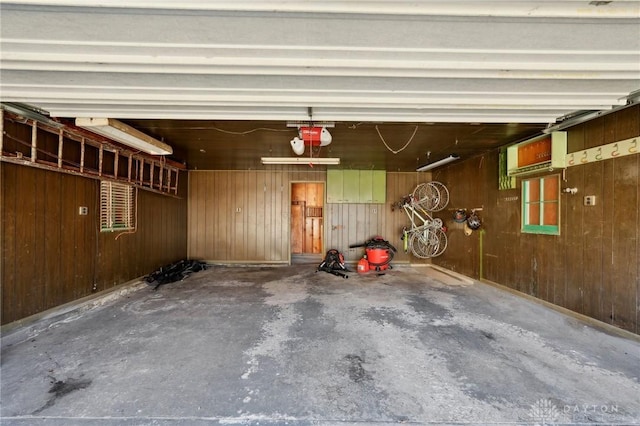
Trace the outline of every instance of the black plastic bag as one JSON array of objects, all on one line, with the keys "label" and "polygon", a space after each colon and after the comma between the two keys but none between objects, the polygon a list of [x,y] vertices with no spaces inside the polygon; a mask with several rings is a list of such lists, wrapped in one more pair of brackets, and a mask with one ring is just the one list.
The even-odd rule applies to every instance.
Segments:
[{"label": "black plastic bag", "polygon": [[157,290],[161,285],[184,280],[192,273],[207,269],[208,265],[206,263],[196,260],[181,260],[179,261],[162,267],[145,277],[144,279],[150,286],[154,286],[154,290]]}]

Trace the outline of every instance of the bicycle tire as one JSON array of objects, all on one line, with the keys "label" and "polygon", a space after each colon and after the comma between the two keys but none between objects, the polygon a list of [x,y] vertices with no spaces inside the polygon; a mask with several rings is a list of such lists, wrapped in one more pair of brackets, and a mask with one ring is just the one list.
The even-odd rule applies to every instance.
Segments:
[{"label": "bicycle tire", "polygon": [[427,211],[433,211],[433,207],[437,207],[440,195],[437,187],[428,183],[422,183],[417,186],[414,190],[412,194],[412,203],[414,207],[418,207],[423,209]]},{"label": "bicycle tire", "polygon": [[436,181],[428,182],[435,190],[438,194],[438,198],[434,202],[431,211],[440,211],[444,209],[448,205],[449,201],[449,194],[448,190],[445,185],[441,183]]},{"label": "bicycle tire", "polygon": [[446,235],[441,229],[426,229],[425,231],[412,233],[409,242],[409,246],[412,252],[416,257],[425,259],[439,256],[446,250],[448,242]]}]

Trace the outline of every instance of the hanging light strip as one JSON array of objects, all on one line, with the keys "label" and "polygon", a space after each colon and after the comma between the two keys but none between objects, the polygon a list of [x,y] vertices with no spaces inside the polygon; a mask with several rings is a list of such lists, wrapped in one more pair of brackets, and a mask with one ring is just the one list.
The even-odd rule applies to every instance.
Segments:
[{"label": "hanging light strip", "polygon": [[311,164],[324,165],[340,165],[340,158],[321,158],[299,157],[262,157],[261,160],[262,164],[278,164],[293,165],[298,164],[307,165]]}]

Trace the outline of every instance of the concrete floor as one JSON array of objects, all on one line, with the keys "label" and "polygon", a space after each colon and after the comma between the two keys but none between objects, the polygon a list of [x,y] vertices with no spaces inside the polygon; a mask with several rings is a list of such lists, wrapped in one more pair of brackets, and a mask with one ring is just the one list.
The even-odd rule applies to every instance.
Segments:
[{"label": "concrete floor", "polygon": [[2,425],[147,425],[262,424],[477,423],[591,423],[640,424],[640,343],[598,331],[562,314],[480,282],[470,284],[428,268],[398,267],[384,276],[351,274],[348,280],[315,270],[314,265],[288,267],[216,267],[154,291],[147,286],[95,309],[70,314],[20,343],[20,331],[3,339],[1,377]]}]

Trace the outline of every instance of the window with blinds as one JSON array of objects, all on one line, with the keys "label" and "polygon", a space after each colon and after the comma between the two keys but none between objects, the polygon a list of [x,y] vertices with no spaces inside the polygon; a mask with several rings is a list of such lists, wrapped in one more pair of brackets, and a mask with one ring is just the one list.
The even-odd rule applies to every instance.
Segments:
[{"label": "window with blinds", "polygon": [[109,232],[135,230],[136,225],[135,220],[135,205],[134,188],[129,185],[107,181],[100,181],[100,228],[101,232]]}]

